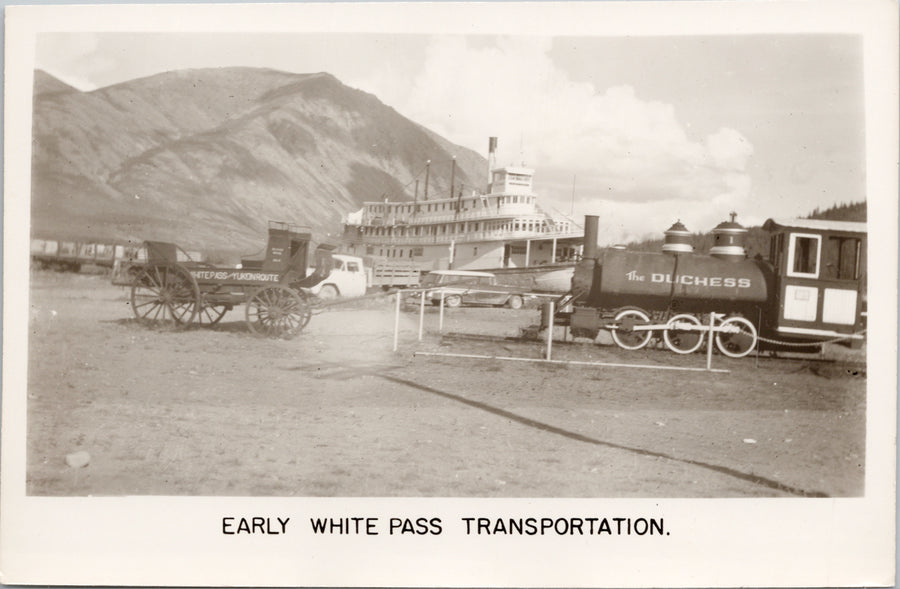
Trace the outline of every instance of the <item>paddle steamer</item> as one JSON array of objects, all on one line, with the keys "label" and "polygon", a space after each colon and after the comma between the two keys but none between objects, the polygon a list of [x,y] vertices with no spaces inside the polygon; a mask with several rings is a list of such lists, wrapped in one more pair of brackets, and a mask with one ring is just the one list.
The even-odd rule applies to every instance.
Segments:
[{"label": "paddle steamer", "polygon": [[347,216],[344,221],[343,250],[352,255],[369,257],[372,268],[408,267],[423,272],[434,270],[483,270],[493,272],[508,282],[534,285],[538,288],[555,290],[568,285],[574,263],[581,254],[584,232],[582,227],[566,216],[551,214],[541,209],[533,189],[534,169],[522,166],[493,167],[496,139],[491,137],[489,152],[490,181],[485,191],[474,191],[467,195],[413,201],[366,201],[362,209]]}]

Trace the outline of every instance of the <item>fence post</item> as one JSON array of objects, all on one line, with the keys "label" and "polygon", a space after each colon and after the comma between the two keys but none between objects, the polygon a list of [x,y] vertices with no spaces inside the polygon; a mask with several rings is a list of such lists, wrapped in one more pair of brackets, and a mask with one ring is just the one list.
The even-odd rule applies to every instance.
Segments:
[{"label": "fence post", "polygon": [[443,326],[444,308],[444,296],[445,294],[443,288],[440,292],[440,300],[439,323],[439,333],[442,333]]},{"label": "fence post", "polygon": [[716,313],[711,311],[710,315],[709,336],[707,355],[707,371],[711,370],[712,355],[714,342],[714,325],[716,317]]},{"label": "fence post", "polygon": [[548,313],[547,345],[546,360],[551,360],[552,345],[554,324],[555,305],[553,301],[551,301],[547,304],[549,308]]},{"label": "fence post", "polygon": [[398,349],[399,329],[400,309],[401,291],[397,291],[396,295],[395,314],[394,335],[393,350],[395,353]]},{"label": "fence post", "polygon": [[424,313],[425,303],[425,292],[424,289],[421,293],[420,309],[419,318],[419,327],[418,340],[422,342],[423,334]]},{"label": "fence post", "polygon": [[[760,341],[759,337],[757,337],[756,346],[756,368],[758,369],[759,367]],[[761,308],[758,308],[758,316],[757,331],[757,335],[762,333],[761,324]]]}]

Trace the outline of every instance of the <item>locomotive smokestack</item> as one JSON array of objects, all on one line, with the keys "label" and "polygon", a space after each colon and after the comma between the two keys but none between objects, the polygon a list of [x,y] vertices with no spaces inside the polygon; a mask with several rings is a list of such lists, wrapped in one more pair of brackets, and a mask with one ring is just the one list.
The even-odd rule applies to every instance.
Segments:
[{"label": "locomotive smokestack", "polygon": [[585,215],[584,234],[583,259],[597,259],[598,226],[599,217],[595,215]]}]

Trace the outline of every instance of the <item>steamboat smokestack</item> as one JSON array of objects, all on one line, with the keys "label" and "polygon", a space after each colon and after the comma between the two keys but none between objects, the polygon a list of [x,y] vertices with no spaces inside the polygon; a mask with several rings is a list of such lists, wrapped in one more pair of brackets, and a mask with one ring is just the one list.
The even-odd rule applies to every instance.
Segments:
[{"label": "steamboat smokestack", "polygon": [[455,185],[456,161],[456,156],[453,156],[452,161],[451,175],[450,188],[450,196],[452,199],[454,195]]},{"label": "steamboat smokestack", "polygon": [[598,226],[599,217],[595,215],[586,215],[584,225],[584,234],[583,259],[597,259]]},{"label": "steamboat smokestack", "polygon": [[496,164],[496,158],[495,154],[497,146],[497,137],[489,137],[488,160],[487,178],[488,184],[488,191],[490,191],[490,186],[492,182],[492,173],[494,168]]}]

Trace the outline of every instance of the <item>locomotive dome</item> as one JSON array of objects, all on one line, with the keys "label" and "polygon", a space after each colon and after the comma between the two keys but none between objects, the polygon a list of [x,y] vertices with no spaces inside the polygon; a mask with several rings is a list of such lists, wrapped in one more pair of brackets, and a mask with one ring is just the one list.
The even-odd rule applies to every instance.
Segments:
[{"label": "locomotive dome", "polygon": [[664,233],[665,239],[662,249],[663,252],[676,254],[679,253],[690,253],[694,250],[690,242],[690,233],[684,225],[678,220]]},{"label": "locomotive dome", "polygon": [[734,221],[735,213],[732,213],[732,220],[722,222],[713,229],[714,244],[709,253],[713,256],[722,259],[737,261],[742,260],[746,258],[746,253],[744,245],[744,238],[748,230]]}]

